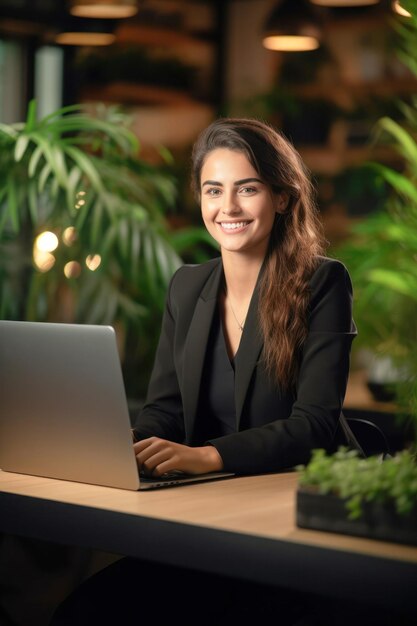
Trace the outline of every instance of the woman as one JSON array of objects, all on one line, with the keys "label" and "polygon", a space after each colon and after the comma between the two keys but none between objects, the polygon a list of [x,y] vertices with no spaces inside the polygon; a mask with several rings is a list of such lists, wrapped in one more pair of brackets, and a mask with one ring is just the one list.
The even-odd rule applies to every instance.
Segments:
[{"label": "woman", "polygon": [[[351,341],[356,334],[351,311],[351,284],[345,266],[322,256],[324,245],[312,197],[312,187],[298,153],[279,133],[260,121],[244,119],[217,119],[199,137],[193,150],[193,184],[207,229],[220,246],[220,257],[198,266],[183,266],[171,279],[155,363],[145,404],[134,427],[134,449],[140,470],[156,476],[174,471],[205,473],[222,470],[246,474],[275,471],[308,461],[312,448],[333,448],[347,381]],[[294,624],[304,612],[305,598],[292,592],[214,576],[122,558],[84,583],[58,610],[52,626],[71,624],[137,624],[141,614],[136,607],[136,596],[143,598],[155,623],[162,623],[175,615],[184,624],[244,624],[256,620],[262,623]]]},{"label": "woman", "polygon": [[249,119],[218,119],[199,136],[193,151],[193,186],[200,204],[205,227],[219,245],[221,257],[199,266],[184,266],[174,276],[170,285],[160,341],[146,403],[134,429],[136,458],[141,469],[156,476],[175,470],[198,473],[222,470],[245,474],[281,470],[307,461],[313,448],[333,449],[348,377],[350,347],[355,331],[352,315],[352,296],[350,279],[344,265],[323,257],[324,244],[313,200],[312,187],[300,157],[288,141],[266,124]]}]

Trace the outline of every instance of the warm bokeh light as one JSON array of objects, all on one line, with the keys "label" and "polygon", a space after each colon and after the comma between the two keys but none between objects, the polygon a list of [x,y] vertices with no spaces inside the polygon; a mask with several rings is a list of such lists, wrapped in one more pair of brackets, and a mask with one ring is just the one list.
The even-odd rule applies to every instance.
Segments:
[{"label": "warm bokeh light", "polygon": [[76,199],[77,201],[75,205],[75,208],[78,209],[85,205],[86,200],[85,202],[84,196],[86,195],[86,192],[84,191],[79,191],[76,195]]},{"label": "warm bokeh light", "polygon": [[43,252],[51,252],[55,250],[58,246],[59,242],[56,234],[50,231],[44,231],[37,236],[35,240],[34,247],[36,249]]},{"label": "warm bokeh light", "polygon": [[131,17],[137,13],[138,9],[137,4],[128,0],[121,1],[117,0],[111,1],[107,0],[91,0],[89,1],[84,0],[80,1],[73,1],[70,11],[72,15],[78,17],[102,19],[122,19]]},{"label": "warm bokeh light", "polygon": [[65,245],[70,246],[76,241],[77,237],[77,233],[75,228],[71,226],[72,227],[68,227],[63,231],[62,238],[62,239]]},{"label": "warm bokeh light", "polygon": [[81,264],[76,261],[71,261],[67,263],[66,263],[63,270],[66,277],[67,278],[76,278],[80,275],[81,271]]},{"label": "warm bokeh light", "polygon": [[40,250],[35,247],[33,251],[33,259],[34,263],[38,270],[44,273],[48,271],[52,268],[55,263],[56,259],[55,259],[54,255],[49,252]]},{"label": "warm bokeh light", "polygon": [[55,39],[55,42],[62,45],[87,46],[104,46],[111,45],[115,40],[115,35],[110,33],[78,32],[64,32],[58,34]]},{"label": "warm bokeh light", "polygon": [[297,51],[308,51],[317,49],[319,46],[319,42],[317,38],[312,36],[302,36],[272,35],[264,38],[263,41],[263,45],[270,50],[290,52]]},{"label": "warm bokeh light", "polygon": [[93,255],[88,255],[85,262],[89,270],[94,271],[100,266],[101,262],[101,257],[98,253]]},{"label": "warm bokeh light", "polygon": [[402,7],[399,0],[394,0],[393,4],[392,5],[395,12],[400,15],[406,17],[411,17],[411,13],[410,13],[405,9]]}]

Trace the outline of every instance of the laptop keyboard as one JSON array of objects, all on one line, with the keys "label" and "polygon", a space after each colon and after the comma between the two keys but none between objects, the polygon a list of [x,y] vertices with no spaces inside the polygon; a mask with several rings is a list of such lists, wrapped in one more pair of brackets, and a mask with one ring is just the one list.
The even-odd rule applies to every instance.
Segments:
[{"label": "laptop keyboard", "polygon": [[163,474],[163,475],[158,477],[154,476],[150,476],[146,474],[142,471],[139,471],[140,481],[151,482],[156,482],[154,481],[160,482],[177,480],[187,476],[184,472],[176,471],[171,472]]}]

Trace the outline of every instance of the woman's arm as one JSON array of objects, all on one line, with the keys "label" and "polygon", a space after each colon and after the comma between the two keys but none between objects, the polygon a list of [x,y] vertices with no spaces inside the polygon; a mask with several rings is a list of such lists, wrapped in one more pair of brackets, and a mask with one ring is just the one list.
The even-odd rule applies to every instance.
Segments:
[{"label": "woman's arm", "polygon": [[217,449],[210,445],[190,446],[183,443],[188,437],[184,423],[183,401],[178,369],[182,372],[181,355],[187,339],[189,327],[194,313],[195,304],[199,298],[202,286],[219,266],[219,259],[199,266],[196,277],[193,267],[192,280],[188,272],[182,272],[182,268],[176,273],[170,283],[160,338],[145,404],[138,418],[132,433],[134,438],[134,447],[139,466],[147,472],[152,472],[156,475],[175,470],[191,473],[204,473],[222,470],[223,464]]}]

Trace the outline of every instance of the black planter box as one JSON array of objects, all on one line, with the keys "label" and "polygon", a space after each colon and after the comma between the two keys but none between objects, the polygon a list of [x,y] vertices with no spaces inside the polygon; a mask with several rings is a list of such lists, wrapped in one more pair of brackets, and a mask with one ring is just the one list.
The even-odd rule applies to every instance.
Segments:
[{"label": "black planter box", "polygon": [[380,503],[364,503],[362,517],[352,520],[348,518],[348,511],[345,506],[345,500],[334,495],[315,493],[306,489],[299,489],[297,493],[296,506],[296,522],[298,527],[350,535],[411,545],[417,545],[417,505],[409,515],[399,515],[392,506],[384,505]]}]

